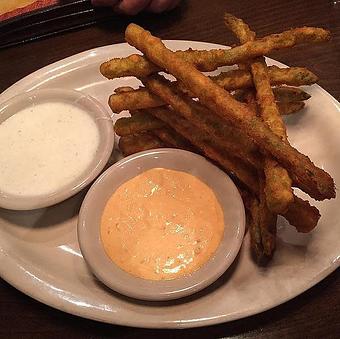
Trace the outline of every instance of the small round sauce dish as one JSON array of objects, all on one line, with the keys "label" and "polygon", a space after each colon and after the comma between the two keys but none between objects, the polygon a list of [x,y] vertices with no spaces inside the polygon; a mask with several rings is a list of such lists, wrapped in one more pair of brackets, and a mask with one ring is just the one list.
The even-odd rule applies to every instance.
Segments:
[{"label": "small round sauce dish", "polygon": [[106,109],[95,99],[76,90],[56,89],[41,89],[22,93],[8,100],[0,105],[0,207],[15,210],[28,210],[46,207],[56,204],[74,195],[93,181],[101,172],[110,158],[114,145],[114,136],[112,119]]},{"label": "small round sauce dish", "polygon": [[[190,295],[203,289],[218,279],[229,267],[237,256],[243,240],[245,229],[245,214],[243,202],[235,185],[225,173],[201,156],[184,150],[165,148],[142,152],[126,157],[109,168],[97,179],[88,192],[81,207],[78,222],[78,240],[83,257],[96,277],[113,290],[133,298],[152,301],[172,300]],[[189,265],[210,250],[210,255],[206,257],[204,262],[187,274],[178,275],[172,274],[167,278],[165,273],[173,273],[187,264]],[[149,262],[164,262],[163,266],[145,266]],[[223,230],[213,227],[217,222],[221,222]],[[139,210],[143,218],[134,217],[134,213]],[[213,243],[213,247],[205,246],[210,238]],[[175,247],[170,244],[174,239],[179,239]],[[176,214],[185,215],[184,219],[178,219]],[[188,256],[188,252],[193,253],[193,257]],[[178,248],[180,253],[174,254]],[[127,233],[122,232],[126,227]],[[187,250],[188,243],[191,247]]]}]

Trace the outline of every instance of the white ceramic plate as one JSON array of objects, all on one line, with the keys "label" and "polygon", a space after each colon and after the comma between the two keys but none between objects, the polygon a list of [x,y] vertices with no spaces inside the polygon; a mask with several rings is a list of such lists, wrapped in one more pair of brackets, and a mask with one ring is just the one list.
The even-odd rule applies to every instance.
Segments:
[{"label": "white ceramic plate", "polygon": [[[213,285],[193,296],[171,302],[148,303],[129,299],[109,290],[96,280],[87,267],[79,251],[76,231],[77,215],[84,193],[78,195],[59,205],[45,209],[19,212],[0,210],[0,276],[20,290],[38,300],[61,310],[84,317],[115,324],[145,327],[164,328],[195,327],[225,322],[255,314],[281,304],[306,290],[324,278],[339,266],[340,248],[340,198],[315,204],[321,210],[322,217],[317,228],[310,234],[299,234],[282,219],[278,225],[278,246],[274,259],[267,268],[260,268],[253,263],[250,256],[248,235],[245,240],[239,256],[231,268]],[[1,102],[20,92],[36,88],[60,87],[78,89],[105,103],[116,86],[138,85],[137,81],[132,78],[119,79],[110,81],[102,77],[98,71],[100,63],[111,57],[126,56],[136,51],[125,43],[84,52],[58,62],[29,75],[0,95]],[[312,96],[303,112],[287,120],[289,138],[293,145],[311,157],[315,163],[330,172],[336,183],[340,184],[340,110],[338,102],[316,84],[306,89]],[[214,44],[183,41],[168,41],[167,45],[173,49],[207,49],[224,47]],[[270,64],[283,65],[270,60]]]}]

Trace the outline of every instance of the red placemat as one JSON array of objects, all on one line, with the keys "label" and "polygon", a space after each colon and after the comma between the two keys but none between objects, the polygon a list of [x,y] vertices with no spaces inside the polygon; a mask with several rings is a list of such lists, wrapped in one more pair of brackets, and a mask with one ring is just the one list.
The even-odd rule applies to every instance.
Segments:
[{"label": "red placemat", "polygon": [[[46,7],[58,4],[62,1],[58,0],[39,0],[35,1],[32,3],[25,6],[26,5],[22,2],[13,0],[13,9],[0,15],[0,21],[2,21],[18,16]],[[0,14],[5,7],[1,8],[2,6],[1,4],[0,7]]]}]

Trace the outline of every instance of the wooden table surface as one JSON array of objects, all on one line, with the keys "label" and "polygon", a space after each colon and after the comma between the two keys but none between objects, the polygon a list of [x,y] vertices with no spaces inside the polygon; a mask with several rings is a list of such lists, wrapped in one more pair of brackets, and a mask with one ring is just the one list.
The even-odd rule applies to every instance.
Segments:
[{"label": "wooden table surface", "polygon": [[[131,18],[124,18],[113,16],[110,20],[85,29],[62,34],[54,37],[14,47],[0,51],[0,92],[23,77],[40,68],[58,60],[82,51],[100,46],[122,42],[124,29],[128,23],[132,21],[140,24],[162,38],[169,39],[197,40],[223,44],[229,44],[236,42],[223,25],[223,12],[228,11],[242,18],[261,36],[284,30],[291,27],[305,25],[320,26],[331,30],[333,38],[330,43],[319,45],[298,47],[289,51],[284,50],[273,53],[269,56],[293,66],[306,66],[320,77],[319,84],[339,101],[340,95],[340,1],[332,0],[285,0],[246,1],[234,0],[203,0],[199,1],[189,0],[183,2],[179,8],[169,13],[155,16],[145,14]],[[151,330],[130,328],[103,324],[83,319],[55,310],[36,301],[19,292],[0,279],[0,338],[95,338],[114,337],[129,338],[133,337],[158,338],[183,337],[188,338],[205,337],[209,338],[216,337],[262,338],[281,337],[336,338],[340,333],[340,287],[338,270],[314,287],[289,302],[266,312],[245,319],[210,327],[185,330]]]}]

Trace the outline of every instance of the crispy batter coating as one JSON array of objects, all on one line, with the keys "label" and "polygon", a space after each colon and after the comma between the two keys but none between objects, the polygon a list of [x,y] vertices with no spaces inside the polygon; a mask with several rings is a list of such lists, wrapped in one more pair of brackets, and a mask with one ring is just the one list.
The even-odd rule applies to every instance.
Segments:
[{"label": "crispy batter coating", "polygon": [[[291,179],[287,175],[287,171],[279,165],[273,158],[269,157],[264,157],[263,166],[264,164],[264,177],[261,171],[258,176],[263,180],[265,180],[265,184],[262,184],[263,190],[264,191],[267,203],[263,208],[261,203],[262,208],[268,209],[274,213],[281,214],[288,210],[289,205],[293,200],[293,193],[291,187],[292,183]],[[251,108],[253,112],[256,112],[258,108],[254,93],[251,91],[247,91],[245,98],[246,101]],[[269,216],[271,213],[268,211],[263,211],[262,214]],[[260,204],[262,201],[260,198]]]},{"label": "crispy batter coating", "polygon": [[[112,104],[110,100],[109,104],[111,108],[114,113],[119,113],[124,110],[135,111],[141,109],[162,106],[166,104],[157,96],[153,95],[145,88],[141,88],[136,90],[131,88],[128,95],[125,95],[126,92],[119,92],[119,98],[117,99],[115,98],[116,94],[111,95]],[[303,101],[290,101],[292,102],[284,101],[277,102],[279,111],[281,115],[288,115],[293,114],[303,109],[305,105]],[[234,97],[238,100],[244,102],[245,100],[246,90],[238,90]],[[293,96],[286,99],[294,100],[299,98]],[[280,93],[276,99],[280,99]],[[177,83],[178,87],[180,87],[180,83]],[[154,101],[153,97],[157,97]]]},{"label": "crispy batter coating", "polygon": [[[265,185],[268,185],[268,182],[265,182],[264,171],[259,169],[257,171],[259,183],[258,203],[253,202],[251,213],[253,222],[251,223],[252,229],[250,233],[251,239],[252,250],[258,263],[265,263],[273,256],[276,245],[276,227],[277,215],[270,210],[267,201],[267,197],[265,193]],[[254,91],[252,90],[247,90],[245,94],[245,99],[252,112],[256,113],[258,109]],[[266,166],[266,160],[264,157],[263,165]]]},{"label": "crispy batter coating", "polygon": [[[276,221],[276,217],[269,212],[265,205],[265,201],[261,203],[258,197],[256,197],[240,187],[238,188],[245,206],[246,216],[246,222],[250,235],[250,241],[252,253],[257,264],[266,265],[273,255],[276,243],[275,237],[276,233],[275,225]],[[274,226],[273,230],[266,225]],[[261,209],[265,206],[265,210]]]},{"label": "crispy batter coating", "polygon": [[268,206],[268,202],[266,190],[267,182],[265,182],[265,179],[260,177],[259,192],[259,222],[258,220],[260,231],[261,237],[261,241],[263,248],[264,254],[268,259],[272,257],[275,250],[276,244],[276,234],[277,214],[272,212]]},{"label": "crispy batter coating", "polygon": [[[278,106],[280,115],[287,115],[291,113],[294,113],[305,106],[302,100],[307,100],[311,97],[309,94],[298,88],[294,87],[282,86],[284,87],[272,87],[275,99]],[[246,102],[246,97],[249,92],[253,92],[253,88],[247,88],[245,89],[240,89],[233,91],[233,97],[237,100],[241,102]],[[282,106],[282,113],[280,110]]]},{"label": "crispy batter coating", "polygon": [[112,111],[118,113],[126,109],[131,110],[136,110],[141,109],[147,107],[155,107],[160,106],[165,104],[162,100],[145,89],[136,89],[138,90],[126,91],[110,95],[108,103]]},{"label": "crispy batter coating", "polygon": [[101,64],[100,69],[101,74],[107,78],[110,79],[128,76],[132,76],[143,77],[147,76],[158,71],[158,67],[153,64],[146,59],[142,56],[137,54],[133,54],[129,56],[122,58],[115,58]]},{"label": "crispy batter coating", "polygon": [[[146,131],[162,130],[166,125],[165,123],[147,113],[140,111],[131,111],[131,117],[123,117],[117,120],[115,124],[114,129],[117,135],[122,136],[139,133]],[[292,102],[290,103],[278,103],[282,110],[281,114],[285,115],[294,113],[304,107],[304,102]],[[146,110],[149,107],[145,107]]]},{"label": "crispy batter coating", "polygon": [[[287,142],[287,136],[285,126],[281,118],[270,83],[267,71],[267,67],[263,58],[260,58],[253,62],[252,62],[250,66],[256,90],[257,103],[259,108],[260,115],[263,120],[271,130],[275,134],[285,142]],[[289,204],[293,202],[292,181],[286,169],[281,166],[271,157],[265,157],[264,162],[265,183],[264,190],[267,200],[268,209],[276,213],[280,213],[287,211]]]},{"label": "crispy batter coating", "polygon": [[[278,87],[272,87],[272,89],[276,102],[284,104],[289,103],[299,102],[307,100],[311,97],[308,93],[301,89],[296,87],[284,86],[280,86]],[[251,88],[248,88],[244,89],[239,89],[235,91],[233,96],[238,100],[242,102],[246,101],[245,100],[245,97],[249,90],[253,90]],[[282,114],[280,115],[284,115],[286,114]]]},{"label": "crispy batter coating", "polygon": [[164,147],[164,144],[155,136],[146,132],[144,133],[140,133],[136,138],[137,134],[128,135],[124,136],[119,139],[119,148],[123,154],[125,156],[150,149]]},{"label": "crispy batter coating", "polygon": [[234,128],[232,128],[227,124],[221,118],[210,112],[198,103],[176,91],[176,84],[172,83],[159,75],[154,75],[142,80],[143,82],[149,90],[160,97],[165,102],[173,107],[175,111],[194,125],[197,130],[201,130],[205,132],[227,151],[240,157],[245,161],[257,167],[262,166],[259,162],[259,155],[257,149],[253,143],[249,143],[242,132]]},{"label": "crispy batter coating", "polygon": [[134,90],[134,88],[129,86],[123,86],[115,88],[114,92],[118,94],[121,93],[130,92]]},{"label": "crispy batter coating", "polygon": [[[281,213],[287,210],[289,205],[293,201],[292,182],[287,171],[282,167],[271,157],[264,157],[264,165],[265,183],[261,184],[260,191],[266,195],[260,194],[260,200],[261,210],[268,222],[268,227],[271,223],[269,221],[276,218],[268,211],[263,210],[263,200],[266,198],[268,209],[274,213]],[[285,126],[280,115],[271,86],[266,64],[263,57],[260,57],[255,60],[251,60],[248,67],[250,68],[253,77],[253,81],[256,89],[257,105],[259,114],[263,120],[274,133],[285,141],[287,140]],[[248,25],[242,20],[230,14],[226,13],[224,18],[226,26],[235,34],[242,44],[255,40],[255,32],[251,31]],[[272,246],[273,250],[275,246]]]},{"label": "crispy batter coating", "polygon": [[[275,248],[276,228],[276,218],[266,207],[264,203],[266,196],[262,175],[259,172],[260,180],[260,192],[259,196],[260,202],[256,202],[254,198],[251,203],[250,212],[250,223],[251,227],[250,231],[252,248],[258,261],[269,258],[272,255]],[[282,113],[286,113],[290,110],[293,111],[304,106],[303,102],[292,107],[291,101],[307,100],[310,96],[300,89],[288,87],[280,87],[274,90],[274,94],[270,87],[268,69],[263,61],[261,60],[267,78],[264,86],[260,86],[260,99],[266,100],[265,95],[269,93],[269,100],[271,105],[273,105],[274,99],[284,101],[284,106],[281,107]],[[311,230],[316,226],[320,216],[319,212],[316,208],[311,206],[308,202],[294,196],[294,201],[288,205],[288,210],[285,211],[285,216],[291,223],[297,225],[298,232],[307,232]],[[225,23],[235,34],[239,39],[242,44],[255,38],[255,33],[251,31],[248,25],[241,20],[229,14],[225,14]],[[246,94],[248,100],[256,111],[256,105],[252,93],[248,91]],[[274,168],[272,180],[276,181],[275,175],[282,175],[280,167]],[[274,114],[278,115],[278,107],[274,109]],[[258,76],[252,71],[254,77]],[[256,86],[256,81],[261,79],[255,79],[255,88]],[[266,114],[270,116],[270,111]],[[291,184],[290,179],[287,184]],[[296,212],[301,209],[301,213]],[[287,135],[283,132],[283,136]],[[267,164],[265,162],[265,169]]]},{"label": "crispy batter coating", "polygon": [[255,32],[253,32],[250,28],[243,20],[238,18],[231,14],[225,12],[224,16],[224,20],[225,24],[235,35],[239,40],[241,44],[244,44],[250,41],[251,41],[255,40],[256,36]]},{"label": "crispy batter coating", "polygon": [[290,205],[288,209],[283,215],[287,220],[290,224],[295,226],[298,232],[305,233],[309,232],[315,228],[321,216],[318,209],[315,207],[310,205],[309,202],[302,199],[294,195],[294,202]]},{"label": "crispy batter coating", "polygon": [[194,152],[196,151],[196,148],[189,143],[187,139],[183,137],[172,129],[171,127],[167,126],[162,128],[153,130],[152,133],[158,137],[163,143],[169,147],[172,147],[187,150]]},{"label": "crispy batter coating", "polygon": [[[185,123],[184,118],[178,121],[169,115],[166,108],[150,109],[155,113],[158,111],[159,116],[172,122],[175,127],[182,130],[184,137],[168,127],[162,128],[162,132],[166,130],[170,132],[175,141],[173,144],[167,136],[163,141],[161,136],[168,132],[161,133],[156,136],[145,131],[120,138],[119,146],[123,154],[126,155],[149,149],[167,146],[182,148],[180,145],[181,142],[190,148],[184,148],[194,151],[200,151],[187,142],[187,137],[192,132],[192,128],[189,123]],[[289,207],[288,212],[281,214],[300,232],[308,232],[315,228],[320,217],[318,209],[312,206],[306,201],[294,195],[294,201]],[[223,157],[228,157],[228,154],[224,155],[222,150],[218,150],[215,145],[207,145],[206,152],[210,154],[209,158],[217,163],[225,170],[229,173],[229,164],[231,160],[223,160]],[[259,192],[254,192],[255,195],[251,194],[239,186],[239,189],[247,209],[251,209],[250,204],[252,200],[258,204],[256,196]],[[193,135],[189,137],[197,144],[201,142],[198,136],[194,137]],[[263,249],[260,237],[258,249],[262,249],[259,253],[263,253]],[[233,159],[235,169],[239,166],[237,159]],[[237,171],[232,173],[237,176],[241,173]],[[260,231],[255,229],[256,234],[260,235]],[[142,114],[149,114],[143,110]],[[255,171],[251,173],[255,176]],[[251,187],[247,188],[252,191]],[[248,175],[252,175],[249,171]],[[250,181],[258,179],[255,178]],[[240,167],[242,169],[242,164]]]},{"label": "crispy batter coating", "polygon": [[142,112],[139,112],[131,117],[124,117],[117,120],[114,126],[114,130],[117,135],[122,136],[129,135],[142,132],[144,131],[148,131],[161,128],[165,126],[163,122],[149,115]]},{"label": "crispy batter coating", "polygon": [[[231,95],[213,82],[201,73],[191,64],[176,55],[176,54],[165,47],[160,39],[153,36],[138,25],[130,24],[127,28],[125,34],[126,39],[129,43],[145,53],[152,62],[167,70],[186,85],[200,100],[204,105],[224,119],[247,133],[248,137],[258,145],[264,153],[272,155],[275,158],[288,170],[290,174],[304,191],[316,199],[320,200],[335,197],[335,189],[334,182],[330,175],[323,170],[315,166],[308,157],[300,153],[287,143],[282,142],[280,138],[273,133],[259,118],[253,117],[246,106],[233,99]],[[291,37],[294,42],[300,41],[303,36],[310,38],[315,41],[320,40],[324,40],[329,37],[329,32],[320,29],[312,30],[306,28],[288,31],[296,33],[286,36]],[[276,35],[274,39],[283,40],[283,35]],[[304,31],[309,34],[300,34]],[[281,43],[286,44],[285,40]]]},{"label": "crispy batter coating", "polygon": [[144,111],[163,121],[183,137],[190,141],[190,143],[196,147],[206,156],[216,162],[229,173],[234,173],[240,181],[244,183],[248,187],[255,192],[258,190],[258,185],[255,170],[240,159],[238,159],[229,153],[221,150],[217,151],[218,144],[213,143],[209,135],[201,132],[197,134],[197,130],[194,127],[191,122],[175,114],[170,109],[163,107],[159,107],[157,108],[151,108]]},{"label": "crispy batter coating", "polygon": [[276,105],[274,94],[270,85],[269,79],[266,68],[266,65],[262,59],[257,59],[256,61],[252,62],[250,66],[253,76],[253,80],[255,84],[256,92],[257,103],[259,108],[259,112],[262,119],[275,134],[285,141],[287,140],[286,128],[281,118]]},{"label": "crispy batter coating", "polygon": [[[157,107],[163,105],[164,103],[158,96],[152,95],[146,88],[133,89],[130,87],[124,87],[115,89],[115,94],[112,94],[109,99],[109,105],[113,112],[118,113],[124,110],[136,110],[151,107]],[[299,68],[293,68],[281,69],[274,66],[269,66],[269,76],[272,76],[271,81],[275,78],[275,84],[282,84],[299,85],[298,80],[302,78],[294,76],[298,74],[305,73],[304,79],[309,80],[302,83],[305,85],[313,83],[317,80],[312,73],[307,70]],[[248,71],[235,70],[224,73],[222,77],[218,78],[219,76],[211,78],[227,90],[232,90],[251,86],[253,85],[251,75]],[[277,101],[294,101],[307,100],[310,96],[305,92],[299,89],[290,87],[278,87],[273,89]],[[181,82],[177,82],[178,88],[185,94],[193,96],[184,86]],[[284,106],[284,114],[289,114],[288,108]]]},{"label": "crispy batter coating", "polygon": [[305,103],[303,101],[301,101],[296,102],[277,102],[278,108],[281,115],[290,115],[296,113],[300,111],[305,107]]},{"label": "crispy batter coating", "polygon": [[[318,81],[318,77],[308,69],[300,67],[280,68],[276,66],[268,66],[268,74],[270,79],[271,85],[286,85],[295,86],[310,85],[315,83]],[[236,69],[226,72],[222,72],[218,75],[209,77],[220,86],[229,91],[244,88],[251,88],[254,86],[251,73],[246,69]],[[193,97],[193,94],[179,81],[179,86],[183,92]],[[306,100],[305,98],[300,100]]]},{"label": "crispy batter coating", "polygon": [[265,194],[267,198],[267,205],[269,209],[275,213],[282,213],[286,211],[293,200],[292,181],[289,176],[285,168],[281,167],[274,159],[269,157],[265,157],[264,162],[264,170],[266,183],[265,188]]},{"label": "crispy batter coating", "polygon": [[[272,90],[274,94],[275,100],[279,102],[285,102],[283,103],[290,102],[295,102],[308,100],[311,96],[308,93],[301,89],[296,87],[283,86],[279,86],[277,87],[273,87]],[[268,69],[269,71],[269,66]]]},{"label": "crispy batter coating", "polygon": [[[221,66],[237,64],[256,57],[266,55],[272,51],[277,49],[293,47],[297,44],[304,43],[310,43],[328,41],[330,38],[330,32],[321,28],[307,27],[301,27],[282,32],[283,33],[269,35],[261,39],[250,41],[240,46],[237,46],[230,49],[219,49],[199,51],[190,49],[186,51],[177,51],[176,55],[185,61],[194,65],[198,69],[202,71],[212,71]],[[167,69],[162,65],[156,65],[141,55],[133,54],[128,57],[122,58],[116,58],[103,63],[100,67],[100,72],[109,79],[117,78],[127,76],[145,77],[162,69]]]},{"label": "crispy batter coating", "polygon": [[257,263],[260,263],[266,260],[266,256],[264,252],[262,241],[260,222],[260,208],[259,203],[256,197],[252,195],[250,198],[248,213],[246,213],[249,232],[250,234],[250,239],[251,249]]},{"label": "crispy batter coating", "polygon": [[[310,85],[318,81],[318,77],[313,73],[307,69],[300,67],[280,68],[276,66],[268,66],[268,72],[270,79],[271,85],[279,85],[283,84],[293,86]],[[236,69],[226,72],[222,72],[218,75],[209,77],[220,86],[227,90],[234,90],[236,89],[253,87],[254,86],[251,73],[249,71]]]}]

